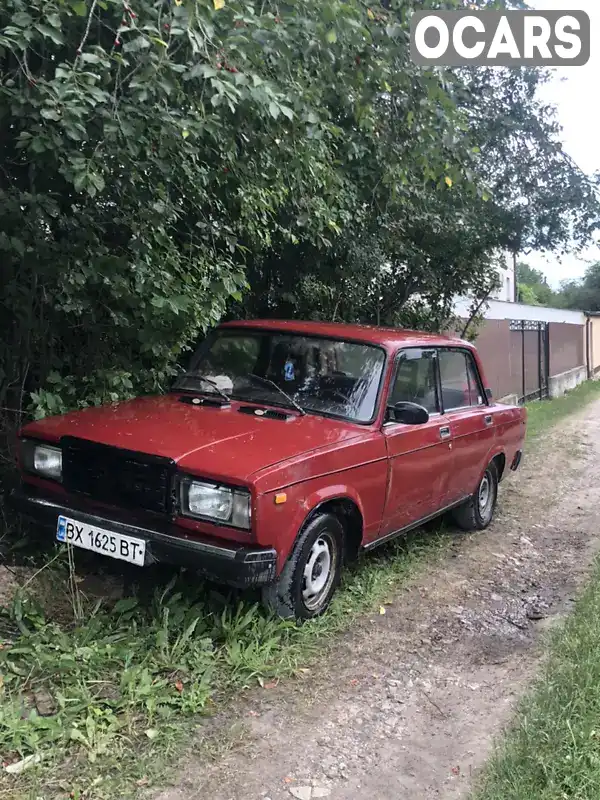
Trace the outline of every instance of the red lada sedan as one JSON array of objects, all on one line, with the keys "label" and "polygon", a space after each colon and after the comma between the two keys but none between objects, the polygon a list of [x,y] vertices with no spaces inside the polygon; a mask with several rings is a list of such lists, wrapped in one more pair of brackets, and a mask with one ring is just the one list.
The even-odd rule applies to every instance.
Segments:
[{"label": "red lada sedan", "polygon": [[264,603],[279,616],[307,619],[325,612],[338,585],[344,562],[448,511],[464,529],[484,529],[492,522],[500,479],[520,464],[526,425],[526,409],[493,403],[475,347],[458,339],[404,330],[337,324],[270,320],[226,323],[207,336],[169,393],[78,411],[30,423],[22,429],[19,462],[23,482],[12,498],[15,509],[51,528],[58,541],[141,566],[163,560],[194,569],[210,579],[238,587],[261,586]]}]

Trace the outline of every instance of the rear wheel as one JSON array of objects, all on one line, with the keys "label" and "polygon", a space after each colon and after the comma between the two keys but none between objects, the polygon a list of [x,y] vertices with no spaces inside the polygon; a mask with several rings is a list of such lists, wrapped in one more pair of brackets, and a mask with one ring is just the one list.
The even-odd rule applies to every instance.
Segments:
[{"label": "rear wheel", "polygon": [[310,520],[297,539],[293,551],[276,582],[263,589],[263,604],[280,617],[304,620],[319,616],[327,609],[340,580],[343,550],[344,530],[338,518],[334,514],[322,513]]},{"label": "rear wheel", "polygon": [[498,492],[498,472],[495,462],[490,462],[476,490],[469,500],[452,512],[452,517],[455,523],[464,530],[469,531],[486,529],[492,521],[496,505]]}]

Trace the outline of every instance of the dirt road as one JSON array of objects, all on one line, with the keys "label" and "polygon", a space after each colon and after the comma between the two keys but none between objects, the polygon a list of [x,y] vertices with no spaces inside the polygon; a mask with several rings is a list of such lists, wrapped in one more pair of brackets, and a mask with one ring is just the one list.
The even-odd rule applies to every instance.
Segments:
[{"label": "dirt road", "polygon": [[526,459],[520,472],[503,484],[496,521],[488,532],[470,537],[458,537],[451,553],[398,595],[385,616],[375,615],[336,642],[319,669],[276,689],[254,691],[214,723],[219,730],[236,725],[238,745],[212,762],[192,758],[181,765],[179,784],[159,794],[159,800],[246,800],[330,797],[334,800],[423,800],[459,798],[467,793],[473,772],[486,760],[493,738],[509,718],[516,697],[520,696],[539,663],[541,634],[566,613],[600,543],[600,400],[546,435],[539,449]]}]

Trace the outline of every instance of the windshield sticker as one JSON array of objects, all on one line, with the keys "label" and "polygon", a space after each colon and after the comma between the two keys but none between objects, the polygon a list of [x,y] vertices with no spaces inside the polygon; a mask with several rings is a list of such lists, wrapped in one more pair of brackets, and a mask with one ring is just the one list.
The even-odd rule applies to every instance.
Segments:
[{"label": "windshield sticker", "polygon": [[289,358],[284,365],[284,377],[285,381],[295,381],[295,369],[294,364]]}]

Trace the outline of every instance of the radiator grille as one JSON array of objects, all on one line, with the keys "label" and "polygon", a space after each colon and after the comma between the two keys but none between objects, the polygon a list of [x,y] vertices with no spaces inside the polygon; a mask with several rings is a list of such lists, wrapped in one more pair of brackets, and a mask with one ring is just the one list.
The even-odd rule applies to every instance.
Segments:
[{"label": "radiator grille", "polygon": [[139,453],[71,437],[64,437],[61,441],[63,452],[63,483],[67,491],[80,493],[104,503],[130,509],[140,509],[161,513],[171,512],[173,479],[175,463],[170,459]]}]

